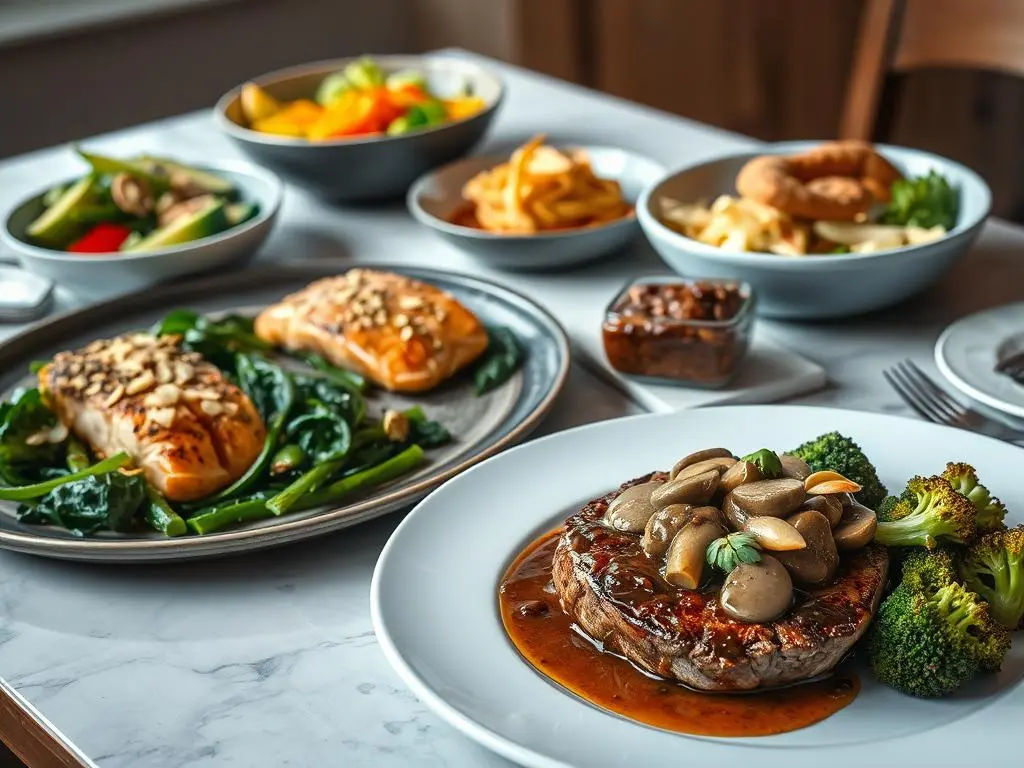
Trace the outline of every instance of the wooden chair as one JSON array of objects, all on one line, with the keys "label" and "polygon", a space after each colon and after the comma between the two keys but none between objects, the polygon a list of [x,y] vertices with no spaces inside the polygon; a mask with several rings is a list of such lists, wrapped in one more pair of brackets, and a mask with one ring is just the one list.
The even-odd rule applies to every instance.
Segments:
[{"label": "wooden chair", "polygon": [[862,15],[851,75],[839,130],[840,138],[871,140],[891,115],[892,101],[886,92],[886,76],[927,68],[950,68],[1000,71],[1024,77],[1024,3],[1019,0],[866,0]]}]

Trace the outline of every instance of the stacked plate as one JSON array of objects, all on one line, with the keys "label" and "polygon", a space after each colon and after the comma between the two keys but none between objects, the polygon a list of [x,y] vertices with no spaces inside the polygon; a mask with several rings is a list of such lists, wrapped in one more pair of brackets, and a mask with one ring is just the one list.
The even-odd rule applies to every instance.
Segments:
[{"label": "stacked plate", "polygon": [[[936,342],[935,357],[937,368],[954,386],[969,397],[988,407],[1012,417],[1024,420],[1024,303],[1015,303],[980,312],[961,319],[947,328]],[[1011,375],[1016,370],[1018,379]]]}]

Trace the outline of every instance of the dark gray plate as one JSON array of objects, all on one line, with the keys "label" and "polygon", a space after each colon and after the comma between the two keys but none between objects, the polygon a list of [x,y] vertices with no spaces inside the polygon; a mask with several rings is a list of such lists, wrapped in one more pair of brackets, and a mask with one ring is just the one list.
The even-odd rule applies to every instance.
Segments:
[{"label": "dark gray plate", "polygon": [[[130,562],[192,558],[247,551],[286,543],[358,523],[412,504],[445,480],[524,438],[544,417],[567,378],[570,356],[567,338],[556,320],[529,299],[506,288],[476,278],[424,269],[381,266],[431,283],[452,293],[486,323],[510,326],[528,348],[524,368],[506,384],[483,397],[476,397],[467,377],[457,377],[431,393],[407,397],[376,392],[370,398],[371,408],[423,406],[429,416],[443,422],[456,438],[451,445],[430,452],[428,462],[415,472],[341,506],[304,511],[206,536],[163,537],[156,533],[104,534],[82,539],[58,528],[18,523],[15,514],[16,505],[0,501],[0,547],[63,559]],[[342,272],[351,264],[318,264],[267,268],[161,286],[131,296],[119,298],[45,320],[0,346],[0,398],[7,398],[14,387],[33,381],[26,373],[31,360],[47,359],[57,352],[129,330],[146,328],[173,308],[186,307],[205,312],[239,311],[249,314],[318,278]]]}]

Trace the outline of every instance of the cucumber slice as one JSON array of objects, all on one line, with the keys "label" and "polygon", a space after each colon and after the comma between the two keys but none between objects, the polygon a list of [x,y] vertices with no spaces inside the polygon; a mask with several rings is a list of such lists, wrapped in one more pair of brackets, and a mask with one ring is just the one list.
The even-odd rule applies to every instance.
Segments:
[{"label": "cucumber slice", "polygon": [[80,210],[86,208],[93,203],[94,194],[95,174],[87,174],[64,191],[56,201],[28,226],[26,233],[31,240],[46,247],[57,249],[62,249],[85,230],[83,224],[75,219],[75,214]]},{"label": "cucumber slice", "polygon": [[124,250],[130,253],[136,253],[159,250],[187,243],[217,234],[228,228],[225,202],[217,199],[205,207],[187,216],[183,216],[164,227],[159,228]]},{"label": "cucumber slice", "polygon": [[[209,193],[232,198],[236,195],[237,190],[231,182],[217,175],[188,166],[169,159],[144,155],[132,161],[132,165],[136,166],[148,173],[160,175],[166,180],[171,173],[178,173],[186,175],[192,183]],[[162,168],[162,173],[158,170]]]},{"label": "cucumber slice", "polygon": [[258,214],[259,208],[257,204],[249,202],[238,202],[227,205],[225,211],[226,216],[229,227],[237,226],[249,220]]},{"label": "cucumber slice", "polygon": [[124,173],[141,178],[150,185],[155,194],[165,190],[169,187],[168,179],[164,176],[160,176],[152,173],[145,168],[133,162],[87,152],[77,147],[76,152],[89,163],[96,174],[103,175],[115,175],[119,173]]}]

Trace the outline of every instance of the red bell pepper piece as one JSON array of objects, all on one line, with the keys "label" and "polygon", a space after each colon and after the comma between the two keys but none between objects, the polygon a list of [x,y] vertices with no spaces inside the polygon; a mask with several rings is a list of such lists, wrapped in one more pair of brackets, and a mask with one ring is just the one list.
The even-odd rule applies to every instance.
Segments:
[{"label": "red bell pepper piece", "polygon": [[105,223],[99,223],[86,232],[81,238],[71,243],[66,250],[68,252],[90,254],[98,254],[116,252],[132,232],[131,228],[119,224]]}]

